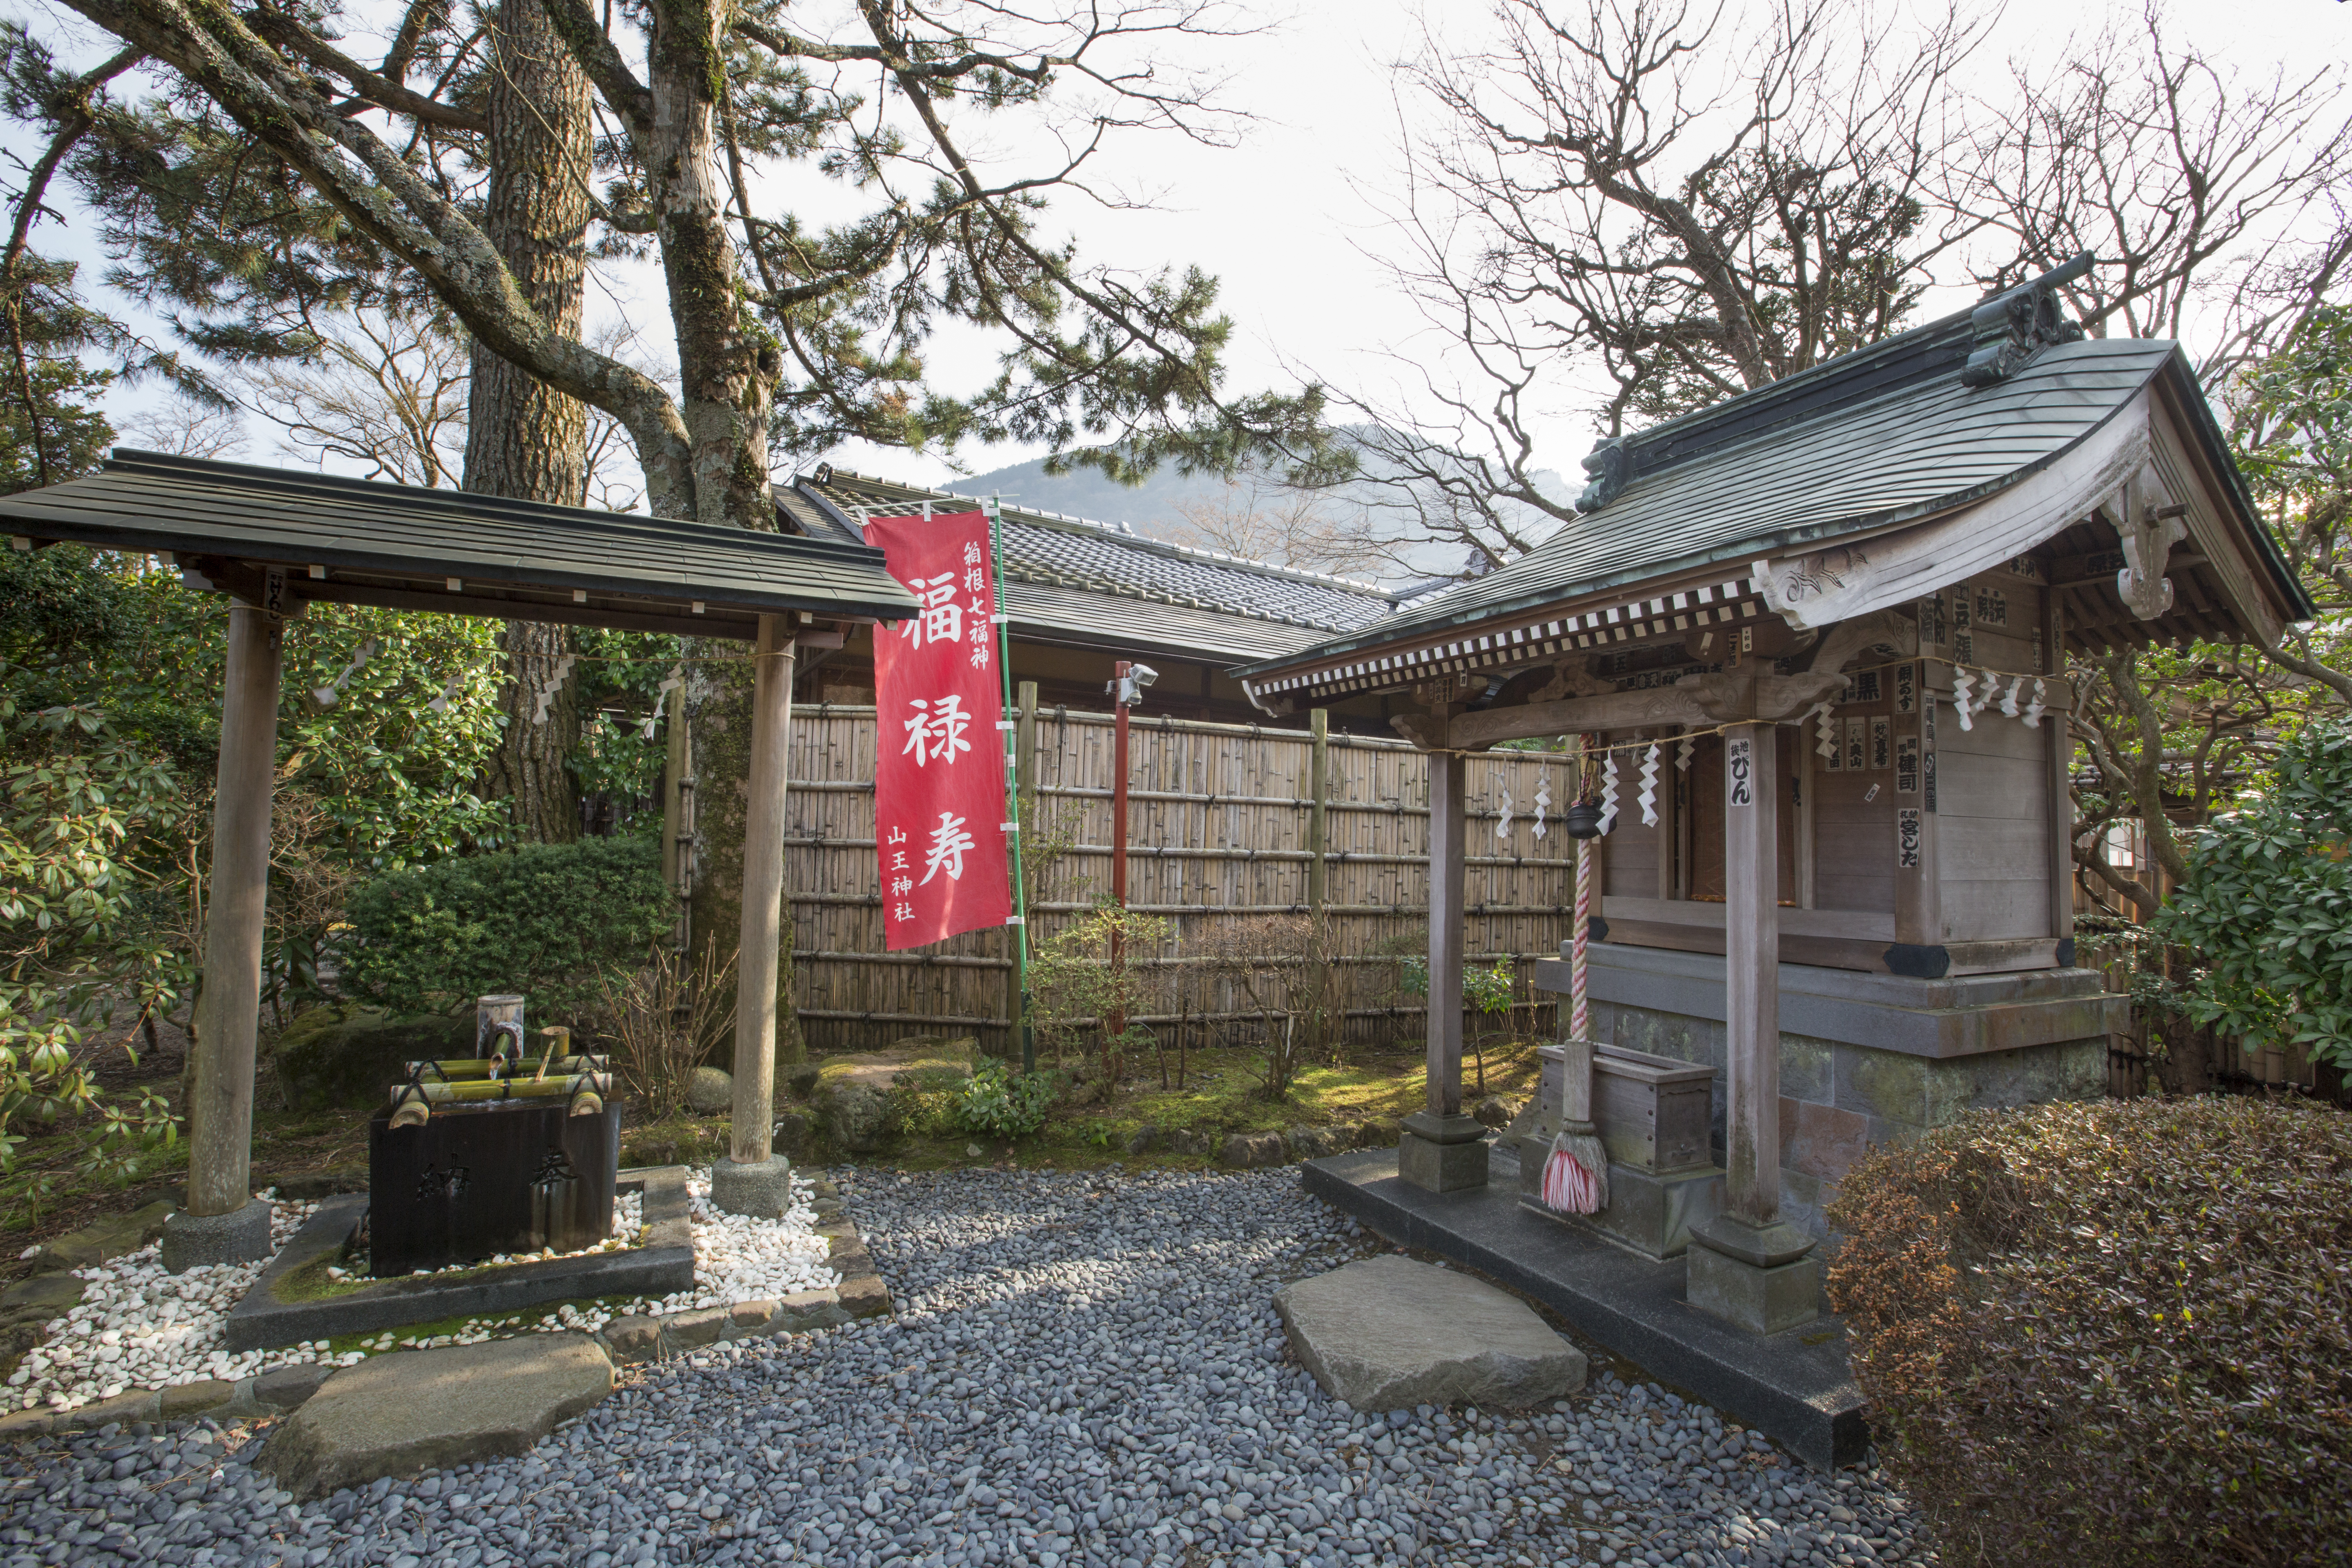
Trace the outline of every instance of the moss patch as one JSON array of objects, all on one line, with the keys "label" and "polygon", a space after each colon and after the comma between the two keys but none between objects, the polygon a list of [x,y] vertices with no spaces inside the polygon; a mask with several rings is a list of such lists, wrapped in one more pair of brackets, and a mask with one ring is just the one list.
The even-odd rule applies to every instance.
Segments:
[{"label": "moss patch", "polygon": [[731,1119],[726,1114],[704,1116],[682,1112],[667,1120],[633,1128],[624,1124],[620,1157],[622,1168],[678,1164],[705,1165],[728,1152],[731,1132]]},{"label": "moss patch", "polygon": [[[1295,1126],[1358,1125],[1372,1120],[1396,1120],[1423,1108],[1426,1096],[1426,1063],[1418,1056],[1363,1057],[1303,1070],[1281,1102],[1265,1099],[1252,1052],[1236,1049],[1189,1053],[1182,1089],[1174,1088],[1175,1061],[1170,1058],[1170,1088],[1160,1088],[1159,1062],[1150,1056],[1130,1059],[1131,1071],[1106,1103],[1058,1105],[1035,1137],[1012,1142],[952,1133],[903,1139],[887,1152],[890,1163],[912,1169],[939,1169],[988,1163],[1051,1163],[1061,1168],[1088,1168],[1116,1162],[1149,1167],[1198,1169],[1216,1163],[1216,1153],[1176,1154],[1159,1148],[1138,1156],[1127,1154],[1126,1144],[1144,1126],[1200,1135],[1282,1131]],[[1464,1063],[1464,1099],[1472,1103],[1491,1094],[1520,1100],[1534,1093],[1540,1076],[1538,1041],[1487,1042]]]},{"label": "moss patch", "polygon": [[952,1087],[970,1078],[978,1059],[977,1041],[970,1037],[949,1039],[919,1037],[903,1040],[884,1050],[839,1055],[820,1058],[814,1099],[850,1082],[863,1081],[886,1091],[896,1082],[931,1091]]},{"label": "moss patch", "polygon": [[[415,1348],[401,1341],[420,1341],[468,1331],[488,1331],[496,1336],[537,1330],[532,1326],[555,1320],[566,1305],[581,1312],[598,1309],[616,1317],[632,1313],[643,1304],[642,1298],[607,1297],[555,1302],[495,1317],[455,1316],[364,1333],[335,1336],[328,1341],[331,1354],[356,1352],[370,1355],[399,1353]],[[376,1342],[385,1331],[393,1335],[393,1345],[380,1349]]]}]

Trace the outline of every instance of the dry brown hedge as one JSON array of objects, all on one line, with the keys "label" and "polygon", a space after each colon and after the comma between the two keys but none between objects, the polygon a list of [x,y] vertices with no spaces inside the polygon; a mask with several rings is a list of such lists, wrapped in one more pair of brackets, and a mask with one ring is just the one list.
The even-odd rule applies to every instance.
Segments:
[{"label": "dry brown hedge", "polygon": [[1878,1148],[1850,1171],[1829,1218],[1847,1237],[1830,1269],[1831,1300],[1849,1321],[1853,1364],[1884,1460],[1935,1523],[1947,1563],[1959,1564],[2249,1564],[2263,1568],[2352,1561],[2352,1115],[2238,1097],[2064,1104],[1973,1116],[1908,1144]]}]

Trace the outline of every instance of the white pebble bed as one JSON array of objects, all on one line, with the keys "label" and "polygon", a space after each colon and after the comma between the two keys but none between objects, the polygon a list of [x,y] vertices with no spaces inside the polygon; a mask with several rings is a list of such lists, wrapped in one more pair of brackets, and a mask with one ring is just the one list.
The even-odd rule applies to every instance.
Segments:
[{"label": "white pebble bed", "polygon": [[[709,1170],[688,1172],[697,1279],[693,1289],[614,1305],[565,1306],[520,1317],[470,1321],[457,1331],[420,1340],[394,1330],[338,1353],[323,1340],[264,1351],[230,1353],[223,1344],[225,1317],[267,1268],[268,1262],[197,1268],[175,1277],[163,1270],[157,1246],[74,1273],[86,1283],[84,1301],[48,1325],[48,1342],[30,1349],[11,1376],[1,1407],[70,1409],[138,1387],[153,1388],[212,1380],[236,1381],[283,1367],[310,1363],[351,1365],[380,1352],[475,1342],[519,1331],[594,1331],[619,1316],[709,1308],[836,1286],[840,1276],[827,1263],[829,1243],[814,1231],[814,1185],[794,1176],[792,1209],[776,1221],[719,1214],[709,1203]],[[316,1210],[317,1205],[272,1201],[272,1240],[281,1247]],[[643,1229],[641,1198],[632,1193],[615,1203],[620,1233],[637,1239]],[[526,1261],[555,1256],[543,1253],[497,1261]]]},{"label": "white pebble bed", "polygon": [[[29,1350],[9,1378],[13,1404],[67,1410],[136,1388],[177,1385],[211,1379],[237,1380],[274,1368],[327,1359],[324,1345],[302,1345],[265,1352],[228,1352],[222,1342],[225,1317],[267,1268],[267,1262],[197,1267],[175,1277],[162,1268],[157,1245],[74,1273],[86,1286],[83,1301],[47,1325],[48,1342]],[[274,1246],[283,1247],[316,1210],[316,1204],[273,1202],[270,1230]]]},{"label": "white pebble bed", "polygon": [[778,1221],[764,1221],[724,1214],[710,1206],[708,1167],[688,1171],[688,1188],[696,1258],[696,1288],[656,1299],[640,1298],[625,1303],[565,1304],[550,1313],[470,1321],[454,1334],[417,1343],[417,1348],[475,1342],[516,1331],[597,1331],[621,1315],[669,1313],[725,1306],[740,1301],[772,1300],[793,1293],[836,1287],[841,1276],[828,1264],[829,1240],[814,1232],[814,1184],[796,1175],[793,1179],[793,1205]]}]

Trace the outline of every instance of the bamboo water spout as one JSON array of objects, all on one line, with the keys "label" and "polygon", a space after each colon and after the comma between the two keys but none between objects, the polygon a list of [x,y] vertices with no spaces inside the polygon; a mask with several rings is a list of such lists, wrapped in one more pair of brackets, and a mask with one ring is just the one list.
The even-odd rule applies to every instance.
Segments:
[{"label": "bamboo water spout", "polygon": [[535,1063],[534,1076],[541,1078],[608,1071],[608,1058],[601,1054],[551,1054],[537,1058],[524,1058],[511,1064],[501,1058],[447,1058],[409,1062],[404,1065],[411,1079],[423,1071],[442,1081],[489,1080],[502,1068],[512,1066],[518,1071]]},{"label": "bamboo water spout", "polygon": [[600,1113],[610,1092],[610,1075],[601,1071],[583,1071],[540,1079],[509,1079],[430,1082],[415,1078],[394,1087],[389,1093],[394,1109],[390,1123],[394,1128],[424,1124],[436,1107],[489,1107],[504,1101],[570,1099],[569,1115],[582,1116]]}]

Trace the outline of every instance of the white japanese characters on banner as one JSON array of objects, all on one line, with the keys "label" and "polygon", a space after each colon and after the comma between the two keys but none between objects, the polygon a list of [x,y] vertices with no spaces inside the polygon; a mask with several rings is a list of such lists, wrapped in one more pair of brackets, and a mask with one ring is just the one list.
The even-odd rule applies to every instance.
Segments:
[{"label": "white japanese characters on banner", "polygon": [[885,550],[889,569],[922,605],[920,613],[875,634],[878,732],[876,779],[877,837],[887,949],[894,951],[925,945],[961,932],[1004,923],[1012,911],[1007,850],[1001,826],[1006,795],[998,730],[1003,705],[993,635],[995,608],[988,525],[983,513],[878,519],[866,527],[867,542]]}]

